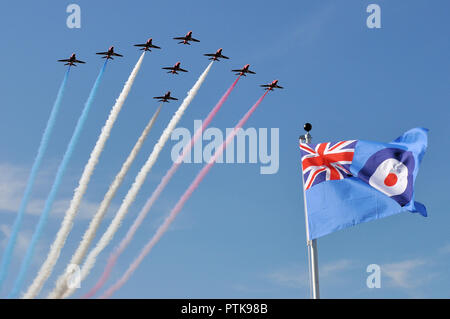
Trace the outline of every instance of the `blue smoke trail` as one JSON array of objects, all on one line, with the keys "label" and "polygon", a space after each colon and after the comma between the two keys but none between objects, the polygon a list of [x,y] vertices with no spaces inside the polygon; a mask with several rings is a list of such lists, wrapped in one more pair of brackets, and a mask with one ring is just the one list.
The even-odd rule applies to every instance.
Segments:
[{"label": "blue smoke trail", "polygon": [[36,245],[45,227],[48,217],[50,211],[54,201],[61,182],[79,138],[80,134],[82,131],[90,109],[105,70],[108,61],[106,60],[97,78],[86,102],[83,110],[67,148],[62,161],[59,166],[54,182],[47,199],[42,213],[35,231],[33,235],[20,269],[19,274],[14,285],[13,289],[8,298],[16,298],[21,288],[33,256]]},{"label": "blue smoke trail", "polygon": [[12,231],[2,258],[0,269],[0,288],[7,275],[12,257],[15,245],[20,228],[23,221],[25,210],[29,201],[33,186],[34,185],[37,173],[41,165],[43,157],[49,144],[49,140],[53,130],[60,107],[68,78],[70,69],[70,65],[66,72],[63,80],[61,84],[49,118],[40,143],[27,183],[23,197],[20,205],[19,210],[13,225]]}]

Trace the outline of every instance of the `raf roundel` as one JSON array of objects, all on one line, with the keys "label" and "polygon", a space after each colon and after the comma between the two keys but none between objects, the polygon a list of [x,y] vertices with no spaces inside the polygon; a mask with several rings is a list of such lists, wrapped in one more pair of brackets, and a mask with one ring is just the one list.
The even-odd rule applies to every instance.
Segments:
[{"label": "raf roundel", "polygon": [[357,176],[374,188],[390,197],[396,201],[403,207],[412,200],[413,190],[413,173],[415,165],[415,160],[411,152],[396,148],[385,148],[373,154],[367,161]]}]

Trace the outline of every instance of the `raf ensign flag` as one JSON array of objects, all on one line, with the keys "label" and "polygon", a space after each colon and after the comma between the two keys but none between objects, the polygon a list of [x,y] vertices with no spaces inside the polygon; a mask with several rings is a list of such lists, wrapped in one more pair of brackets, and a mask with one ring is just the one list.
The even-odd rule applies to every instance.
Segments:
[{"label": "raf ensign flag", "polygon": [[382,143],[358,140],[351,140],[334,143],[306,144],[300,143],[304,184],[307,205],[309,240],[314,239],[347,227],[392,215],[404,211],[417,212],[427,217],[426,207],[422,204],[414,201],[414,182],[418,172],[419,166],[427,146],[427,129],[421,128],[413,128],[391,143]]}]

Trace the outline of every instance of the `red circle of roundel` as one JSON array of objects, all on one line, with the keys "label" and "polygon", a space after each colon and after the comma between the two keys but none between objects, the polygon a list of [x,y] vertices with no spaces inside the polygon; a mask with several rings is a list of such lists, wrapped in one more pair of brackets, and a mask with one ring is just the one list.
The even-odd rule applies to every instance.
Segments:
[{"label": "red circle of roundel", "polygon": [[384,183],[386,186],[391,187],[395,185],[397,183],[398,179],[397,174],[393,173],[389,173],[386,177],[384,181]]}]

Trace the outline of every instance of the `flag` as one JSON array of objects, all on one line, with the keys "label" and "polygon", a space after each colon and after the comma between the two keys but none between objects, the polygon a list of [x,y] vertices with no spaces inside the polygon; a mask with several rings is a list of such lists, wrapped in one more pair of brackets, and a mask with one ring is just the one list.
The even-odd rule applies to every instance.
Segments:
[{"label": "flag", "polygon": [[415,128],[408,131],[390,143],[383,143],[359,140],[351,140],[332,143],[308,144],[301,143],[300,148],[302,159],[303,178],[307,211],[307,218],[309,238],[311,240],[348,227],[361,223],[385,217],[405,211],[417,213],[427,217],[427,212],[424,205],[414,200],[414,183],[424,154],[427,146],[427,129],[421,128]]}]

